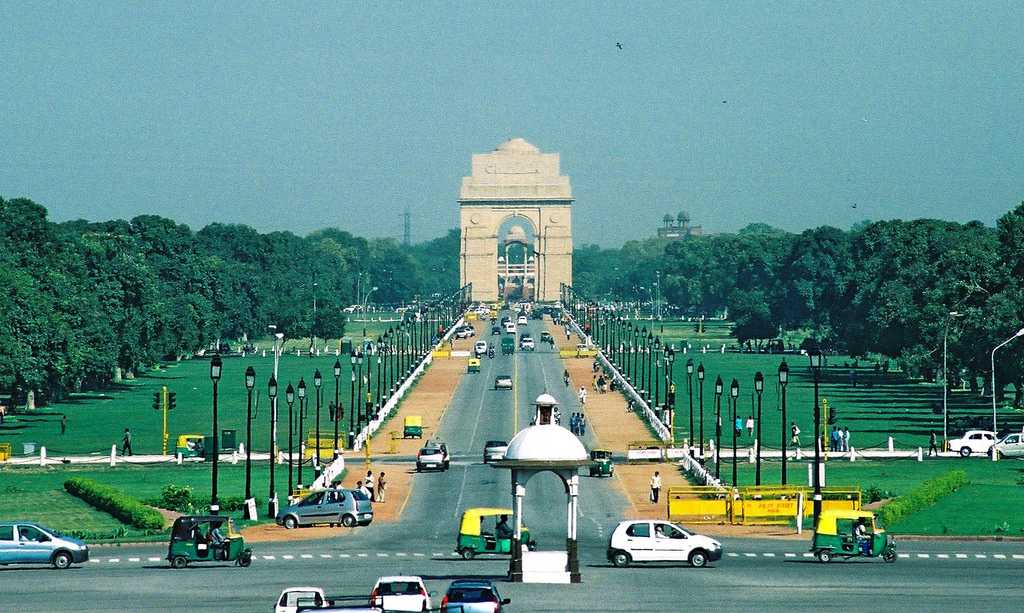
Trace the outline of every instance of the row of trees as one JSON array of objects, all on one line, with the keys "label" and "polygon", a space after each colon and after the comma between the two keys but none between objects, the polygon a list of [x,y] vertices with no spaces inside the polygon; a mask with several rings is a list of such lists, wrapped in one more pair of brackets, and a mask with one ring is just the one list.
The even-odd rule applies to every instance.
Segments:
[{"label": "row of trees", "polygon": [[[458,233],[406,249],[390,239],[368,240],[331,227],[301,238],[289,232],[259,233],[248,226],[212,224],[196,232],[169,219],[146,214],[127,221],[53,223],[43,207],[27,199],[0,200],[0,323],[0,391],[33,390],[53,399],[70,390],[104,388],[122,374],[164,359],[187,355],[218,340],[261,336],[272,323],[294,336],[338,337],[344,333],[345,315],[342,310],[377,286],[370,299],[378,303],[398,303],[452,292],[457,286]],[[319,304],[315,321],[312,308],[314,290]]]},{"label": "row of trees", "polygon": [[[848,231],[825,226],[793,234],[762,224],[749,225],[738,233],[701,236],[670,242],[654,239],[626,243],[621,249],[580,248],[574,260],[574,285],[582,294],[616,300],[634,300],[655,283],[655,271],[660,271],[661,293],[668,304],[688,306],[692,314],[728,312],[738,341],[756,344],[779,336],[782,331],[800,331],[826,348],[861,356],[875,354],[895,358],[910,372],[934,379],[941,370],[943,337],[948,326],[950,373],[964,372],[973,386],[980,375],[990,373],[990,349],[1024,326],[1024,208],[1023,204],[1001,217],[994,229],[977,222],[964,224],[928,219],[863,223]],[[1024,381],[1024,344],[1024,340],[1006,348],[997,361],[997,378],[1016,385],[1018,404]]]}]

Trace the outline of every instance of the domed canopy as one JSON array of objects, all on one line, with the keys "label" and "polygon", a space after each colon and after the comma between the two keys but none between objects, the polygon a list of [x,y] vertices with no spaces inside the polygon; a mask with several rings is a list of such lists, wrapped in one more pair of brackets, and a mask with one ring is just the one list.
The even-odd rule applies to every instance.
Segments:
[{"label": "domed canopy", "polygon": [[525,243],[528,237],[525,230],[519,226],[512,226],[507,233],[505,241],[508,242],[520,242]]},{"label": "domed canopy", "polygon": [[504,457],[504,461],[523,462],[575,462],[588,460],[588,453],[578,438],[566,429],[558,425],[549,424],[532,426],[523,429],[510,441]]},{"label": "domed canopy", "polygon": [[537,405],[543,405],[548,406],[557,405],[558,401],[554,397],[547,393],[543,393],[537,397],[534,404]]},{"label": "domed canopy", "polygon": [[540,153],[538,148],[522,138],[517,137],[500,144],[495,151],[507,153],[526,154],[536,154]]}]

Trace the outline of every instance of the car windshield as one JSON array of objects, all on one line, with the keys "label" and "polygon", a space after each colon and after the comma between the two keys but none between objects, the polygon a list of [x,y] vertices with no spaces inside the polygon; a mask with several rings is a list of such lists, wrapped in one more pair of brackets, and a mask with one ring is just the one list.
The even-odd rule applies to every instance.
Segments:
[{"label": "car windshield", "polygon": [[497,600],[489,588],[462,587],[458,588],[450,588],[447,593],[448,602],[468,603],[493,602]]},{"label": "car windshield", "polygon": [[322,601],[320,597],[316,592],[308,591],[292,591],[283,595],[279,603],[282,606],[294,607],[302,605],[307,606],[322,606]]},{"label": "car windshield", "polygon": [[420,594],[420,588],[418,583],[414,582],[399,582],[389,582],[380,584],[379,588],[379,592],[381,596],[394,595],[416,595]]},{"label": "car windshield", "polygon": [[434,448],[424,448],[420,450],[420,455],[433,455],[441,453],[440,449]]},{"label": "car windshield", "polygon": [[505,446],[508,444],[504,441],[488,441],[485,446],[488,447],[496,447]]}]

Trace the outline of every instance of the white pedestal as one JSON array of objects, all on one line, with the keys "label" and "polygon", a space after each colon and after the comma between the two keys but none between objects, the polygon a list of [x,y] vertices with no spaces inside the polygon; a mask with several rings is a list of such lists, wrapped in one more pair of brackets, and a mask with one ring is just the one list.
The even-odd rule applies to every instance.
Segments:
[{"label": "white pedestal", "polygon": [[567,553],[563,551],[525,551],[522,555],[523,583],[535,583],[566,584],[570,583],[570,573],[566,570],[568,561]]}]

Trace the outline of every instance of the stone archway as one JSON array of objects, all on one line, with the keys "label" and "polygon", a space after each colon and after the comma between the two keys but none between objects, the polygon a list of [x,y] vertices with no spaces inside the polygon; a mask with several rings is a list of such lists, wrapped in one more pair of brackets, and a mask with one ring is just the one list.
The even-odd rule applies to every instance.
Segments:
[{"label": "stone archway", "polygon": [[500,227],[510,218],[521,217],[531,224],[535,234],[534,292],[536,301],[553,302],[558,301],[561,284],[572,284],[572,244],[571,217],[573,201],[569,177],[560,175],[560,159],[558,153],[541,153],[538,148],[519,137],[500,145],[490,153],[472,155],[472,175],[463,178],[459,196],[461,236],[460,269],[460,285],[472,284],[474,300],[493,301],[499,298],[498,277],[500,249],[498,243]]}]

